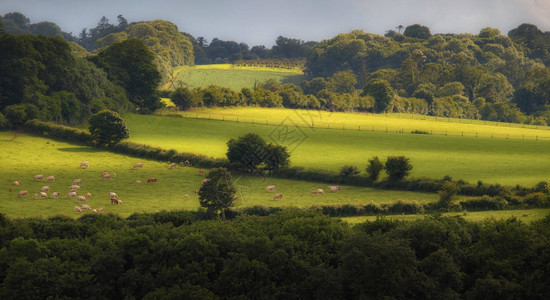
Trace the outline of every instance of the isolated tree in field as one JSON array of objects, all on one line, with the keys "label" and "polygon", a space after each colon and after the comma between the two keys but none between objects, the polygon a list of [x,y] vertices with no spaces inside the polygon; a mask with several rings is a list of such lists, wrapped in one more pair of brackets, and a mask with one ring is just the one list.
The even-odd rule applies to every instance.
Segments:
[{"label": "isolated tree in field", "polygon": [[366,86],[365,86],[361,95],[362,96],[370,95],[375,99],[374,110],[379,113],[385,111],[389,107],[394,96],[394,92],[387,80],[381,79],[373,79],[368,82]]},{"label": "isolated tree in field", "polygon": [[369,159],[368,164],[366,170],[367,173],[369,178],[374,182],[378,180],[380,172],[384,169],[384,164],[379,160],[380,159],[376,156],[371,159]]},{"label": "isolated tree in field", "polygon": [[439,202],[441,207],[447,208],[451,208],[454,204],[455,199],[456,201],[456,196],[460,190],[460,187],[456,184],[450,181],[445,181],[442,186],[438,193],[440,196],[440,200]]},{"label": "isolated tree in field", "polygon": [[115,112],[107,110],[103,110],[93,115],[89,119],[89,130],[93,139],[97,141],[101,145],[107,145],[109,146],[117,143],[120,141],[129,137],[129,132],[125,120],[121,118],[119,114]]},{"label": "isolated tree in field", "polygon": [[404,156],[398,156],[394,157],[388,157],[385,166],[385,171],[388,175],[390,181],[397,181],[401,180],[408,175],[410,170],[413,168],[411,164],[409,159]]},{"label": "isolated tree in field", "polygon": [[218,168],[211,171],[206,177],[207,181],[202,186],[199,191],[199,201],[201,206],[207,208],[208,211],[217,213],[221,213],[222,218],[225,222],[225,211],[232,206],[235,198],[236,190],[233,184],[230,172],[224,168]]},{"label": "isolated tree in field", "polygon": [[279,145],[267,144],[263,138],[254,133],[250,133],[235,139],[230,139],[227,144],[228,148],[226,155],[230,162],[242,166],[250,172],[260,172],[263,170],[273,171],[289,164],[289,156],[290,156],[285,147]]}]

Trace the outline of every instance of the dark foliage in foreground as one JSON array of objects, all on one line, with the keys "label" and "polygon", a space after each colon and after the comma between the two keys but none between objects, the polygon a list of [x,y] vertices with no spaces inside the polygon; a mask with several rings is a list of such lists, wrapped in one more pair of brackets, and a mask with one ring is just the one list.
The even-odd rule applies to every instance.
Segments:
[{"label": "dark foliage in foreground", "polygon": [[62,216],[45,219],[10,219],[0,214],[0,298],[5,299],[43,299],[48,298],[103,299],[244,298],[276,298],[295,299],[328,298],[334,299],[385,298],[405,299],[416,298],[502,298],[547,299],[550,295],[550,271],[547,266],[550,259],[550,216],[528,225],[514,218],[506,220],[488,220],[481,223],[469,223],[460,218],[431,217],[407,223],[382,219],[360,224],[352,228],[341,221],[310,212],[292,209],[274,213],[252,208],[247,213],[268,215],[241,215],[228,222],[209,220],[206,212],[163,212],[152,214],[135,214],[125,219],[112,215],[87,214],[76,220]]}]

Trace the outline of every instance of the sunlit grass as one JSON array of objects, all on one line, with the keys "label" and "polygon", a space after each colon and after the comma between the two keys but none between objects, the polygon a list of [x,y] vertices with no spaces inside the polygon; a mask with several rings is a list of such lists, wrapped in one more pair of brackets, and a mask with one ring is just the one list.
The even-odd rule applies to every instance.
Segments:
[{"label": "sunlit grass", "polygon": [[[548,181],[550,177],[550,162],[549,141],[496,138],[483,136],[437,135],[416,134],[379,131],[368,131],[314,128],[306,127],[297,128],[292,125],[303,121],[293,110],[272,109],[244,109],[234,109],[204,110],[203,117],[209,118],[205,112],[215,112],[237,114],[253,114],[248,116],[239,115],[239,122],[230,122],[185,118],[174,118],[155,116],[125,115],[130,128],[130,140],[140,143],[155,145],[165,148],[217,157],[225,157],[228,140],[252,132],[257,133],[269,142],[287,146],[291,153],[291,163],[296,166],[337,171],[344,165],[355,164],[363,174],[369,159],[377,155],[383,161],[389,156],[403,155],[410,158],[413,166],[411,177],[441,178],[448,175],[456,179],[462,179],[474,184],[479,180],[488,183],[498,183],[511,186],[518,184],[532,186],[541,181]],[[355,118],[359,121],[373,117],[384,120],[389,127],[392,122],[406,124],[407,120],[382,116],[359,116],[355,114],[335,114],[322,117],[325,121],[331,116],[335,119]],[[419,122],[425,122],[435,130],[441,124],[453,127],[455,131],[460,130],[460,123],[415,120]],[[542,129],[512,128],[531,134],[538,133],[542,135],[550,132]],[[501,127],[479,125],[475,125],[479,131],[497,132]],[[258,117],[257,112],[269,116],[273,114],[267,124]],[[243,118],[249,120],[254,118],[254,123],[242,123]],[[227,114],[224,118],[237,118],[237,116]],[[419,126],[410,125],[409,130]]]},{"label": "sunlit grass", "polygon": [[[74,211],[74,206],[82,204],[75,199],[66,197],[73,179],[83,179],[78,195],[84,195],[89,192],[93,195],[86,203],[93,208],[105,208],[106,212],[112,212],[126,217],[134,213],[167,210],[196,210],[199,206],[198,196],[193,192],[200,188],[201,176],[195,167],[181,167],[170,169],[168,163],[125,156],[103,151],[88,147],[21,134],[11,141],[12,133],[0,131],[0,144],[3,150],[0,154],[0,161],[2,168],[0,175],[0,212],[12,217],[49,217],[60,214],[77,217],[81,214]],[[394,191],[383,191],[367,188],[342,186],[341,193],[327,193],[323,196],[311,195],[310,190],[320,188],[326,188],[326,184],[286,180],[284,179],[251,177],[234,174],[233,180],[237,186],[239,199],[234,202],[236,207],[258,205],[282,207],[306,207],[325,204],[345,204],[392,203],[398,200],[413,201],[424,203],[436,201],[438,196],[434,194]],[[61,192],[60,198],[35,199],[33,194],[38,194],[43,185],[49,185],[52,192]],[[56,182],[33,181],[33,177],[38,174],[56,176]],[[273,200],[273,192],[265,192],[266,185],[276,185],[276,193],[283,193],[283,199]],[[116,192],[124,205],[111,205],[108,192]],[[102,171],[116,172],[116,177],[110,180],[101,180]],[[20,189],[29,191],[30,197],[15,197]],[[89,161],[90,167],[87,169],[78,167],[82,161]],[[143,162],[143,169],[132,169],[135,162]],[[158,179],[157,183],[145,183],[150,176]],[[22,183],[18,186],[11,183],[19,179]]]},{"label": "sunlit grass", "polygon": [[[489,218],[500,219],[505,219],[514,217],[526,223],[530,223],[544,218],[550,214],[550,209],[530,209],[526,210],[512,210],[490,211],[468,212],[457,212],[443,213],[442,216],[455,217],[460,217],[472,222],[480,222]],[[410,221],[418,220],[424,218],[429,215],[417,214],[413,214],[411,215],[385,215],[384,218],[393,220]],[[376,220],[377,216],[362,216],[358,217],[342,217],[341,219],[350,224],[355,224],[362,223],[366,221],[372,221]]]}]

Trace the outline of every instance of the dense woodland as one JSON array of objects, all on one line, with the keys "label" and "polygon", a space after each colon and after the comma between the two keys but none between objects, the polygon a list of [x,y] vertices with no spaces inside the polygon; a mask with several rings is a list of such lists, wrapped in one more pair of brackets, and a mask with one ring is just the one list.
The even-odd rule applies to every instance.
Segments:
[{"label": "dense woodland", "polygon": [[[547,111],[550,95],[550,71],[547,66],[550,62],[550,34],[540,31],[535,25],[523,24],[504,35],[496,28],[483,28],[478,35],[466,34],[440,34],[432,35],[429,28],[417,24],[388,31],[384,36],[357,31],[338,35],[331,39],[318,42],[310,42],[279,36],[271,50],[261,45],[250,48],[247,44],[213,38],[209,43],[205,38],[181,32],[176,26],[167,21],[129,22],[120,14],[117,25],[111,24],[107,18],[101,18],[96,28],[82,30],[78,37],[62,32],[54,23],[44,22],[33,24],[21,13],[8,13],[1,19],[5,40],[39,40],[56,45],[60,53],[54,61],[67,66],[55,76],[44,74],[52,71],[50,67],[26,66],[38,75],[20,77],[19,67],[6,61],[0,88],[0,109],[13,104],[32,104],[45,113],[35,113],[33,108],[26,109],[27,114],[44,119],[73,124],[100,107],[122,110],[130,108],[116,103],[136,103],[141,112],[149,113],[162,106],[150,92],[144,99],[132,102],[132,92],[126,89],[126,97],[115,87],[97,89],[99,80],[105,85],[126,86],[107,73],[107,79],[115,84],[108,83],[98,75],[92,80],[83,80],[84,75],[53,83],[50,78],[62,77],[75,72],[85,73],[106,71],[105,65],[98,65],[95,57],[113,45],[129,39],[138,39],[154,53],[153,61],[160,75],[159,84],[169,81],[176,66],[206,63],[236,63],[240,65],[273,66],[286,68],[295,67],[305,60],[305,71],[309,79],[298,86],[273,82],[258,83],[255,88],[235,91],[215,86],[181,92],[187,95],[188,101],[177,104],[183,108],[199,106],[257,105],[271,107],[307,108],[341,111],[404,112],[446,117],[481,119],[485,120],[546,125],[550,116]],[[28,94],[31,92],[55,99],[61,91],[74,94],[75,98],[69,95],[59,101],[80,101],[81,112],[50,113],[43,109],[48,101]],[[7,46],[2,54],[4,62],[15,54],[12,46]],[[51,60],[31,54],[28,58],[49,64]],[[95,85],[95,92],[82,92],[82,86]],[[69,47],[59,38],[46,38],[46,36],[59,36],[70,42]],[[97,68],[89,72],[90,60]],[[37,54],[41,51],[39,46],[32,46]],[[27,52],[20,51],[18,55],[27,56]],[[79,64],[76,71],[70,70]],[[14,113],[3,111],[4,115]]]},{"label": "dense woodland", "polygon": [[238,299],[280,298],[289,299],[378,299],[383,298],[406,299],[416,298],[431,299],[547,299],[550,294],[550,243],[550,217],[527,225],[516,219],[485,221],[481,223],[469,223],[460,218],[431,217],[412,222],[400,222],[381,219],[351,227],[342,221],[306,211],[288,210],[272,214],[256,207],[238,215],[230,214],[231,222],[209,221],[205,212],[171,212],[133,215],[125,219],[112,215],[88,214],[76,220],[61,216],[48,219],[11,219],[0,215],[0,298],[7,299],[81,298],[90,299],[213,299],[217,298]]}]

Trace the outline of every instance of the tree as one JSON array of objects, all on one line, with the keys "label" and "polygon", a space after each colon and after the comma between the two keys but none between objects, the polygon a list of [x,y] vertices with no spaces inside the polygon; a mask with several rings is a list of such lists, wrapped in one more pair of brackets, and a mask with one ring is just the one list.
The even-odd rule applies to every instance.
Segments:
[{"label": "tree", "polygon": [[154,62],[155,56],[140,39],[129,39],[127,40],[113,44],[104,50],[98,53],[97,57],[93,59],[97,65],[106,70],[109,78],[117,84],[125,88],[130,101],[134,103],[139,107],[141,112],[150,112],[160,107],[160,101],[156,93],[156,89],[161,80],[161,76]]},{"label": "tree", "polygon": [[211,171],[206,177],[207,181],[202,186],[199,191],[199,201],[201,206],[212,212],[221,212],[222,218],[225,222],[225,211],[231,207],[235,198],[236,189],[233,184],[231,175],[226,168],[218,168]]},{"label": "tree", "polygon": [[419,24],[415,24],[406,27],[404,33],[402,33],[406,36],[414,38],[423,39],[427,39],[431,37],[431,33],[429,28],[425,26],[423,26]]},{"label": "tree", "polygon": [[344,177],[348,177],[359,174],[360,172],[357,168],[356,166],[350,165],[344,165],[341,169],[339,175]]},{"label": "tree", "polygon": [[456,201],[456,196],[460,190],[460,187],[456,184],[451,181],[445,181],[442,186],[438,193],[440,195],[440,199],[439,204],[440,202],[441,207],[450,208],[453,206],[455,199]]},{"label": "tree", "polygon": [[369,159],[369,163],[366,169],[367,174],[368,172],[368,177],[374,182],[378,180],[380,172],[384,169],[384,164],[379,160],[380,159],[376,156],[371,159]]},{"label": "tree", "polygon": [[375,103],[374,108],[376,112],[382,112],[388,109],[392,101],[394,96],[394,92],[387,80],[381,79],[373,79],[368,82],[366,86],[365,86],[361,95],[362,96],[370,95],[375,99]]},{"label": "tree", "polygon": [[250,133],[236,139],[230,139],[227,144],[228,146],[227,157],[231,163],[237,164],[243,167],[250,172],[260,172],[265,169],[271,171],[278,169],[289,164],[289,159],[290,155],[285,147],[279,145],[267,144],[263,138],[254,133]]},{"label": "tree", "polygon": [[170,94],[170,98],[174,104],[182,110],[186,110],[192,107],[196,106],[196,105],[193,92],[188,88],[186,87],[180,87]]},{"label": "tree", "polygon": [[411,164],[409,159],[404,156],[391,157],[391,156],[387,158],[385,165],[385,171],[388,175],[390,181],[397,181],[401,180],[408,175],[409,171],[413,168]]},{"label": "tree", "polygon": [[113,145],[124,139],[129,138],[129,132],[125,120],[120,117],[118,113],[111,111],[107,110],[103,110],[93,115],[89,118],[89,130],[93,138],[101,145]]}]

